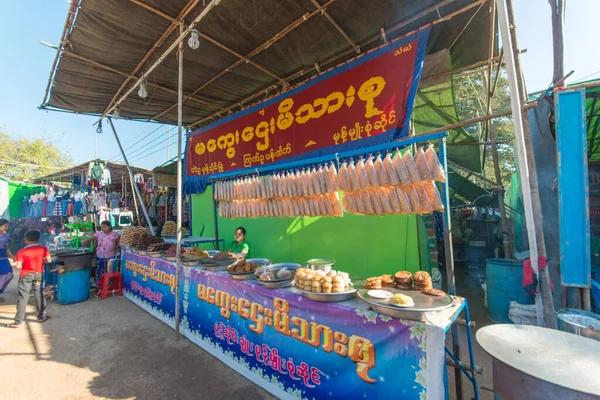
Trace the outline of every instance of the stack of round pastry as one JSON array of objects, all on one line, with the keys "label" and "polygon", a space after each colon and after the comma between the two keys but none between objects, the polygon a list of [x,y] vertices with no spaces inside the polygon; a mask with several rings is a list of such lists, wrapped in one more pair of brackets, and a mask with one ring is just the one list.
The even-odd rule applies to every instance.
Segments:
[{"label": "stack of round pastry", "polygon": [[121,236],[120,243],[123,244],[131,246],[132,245],[135,238],[143,234],[147,234],[147,228],[141,227],[125,227]]},{"label": "stack of round pastry", "polygon": [[327,273],[317,270],[312,270],[307,268],[297,269],[295,276],[295,286],[302,290],[320,293],[340,293],[349,290],[349,277],[347,273],[341,272],[331,271]]},{"label": "stack of round pastry", "polygon": [[414,283],[414,290],[422,291],[431,289],[433,288],[431,276],[426,272],[424,271],[420,271],[415,273],[413,277]]},{"label": "stack of round pastry", "polygon": [[398,289],[407,290],[412,290],[413,282],[413,278],[412,274],[408,271],[400,271],[395,274],[395,282],[396,286]]},{"label": "stack of round pastry", "polygon": [[368,289],[381,289],[382,287],[382,279],[381,275],[376,277],[371,277],[366,279],[365,284],[365,288]]},{"label": "stack of round pastry", "polygon": [[385,274],[381,276],[382,287],[394,287],[394,277],[390,274]]}]

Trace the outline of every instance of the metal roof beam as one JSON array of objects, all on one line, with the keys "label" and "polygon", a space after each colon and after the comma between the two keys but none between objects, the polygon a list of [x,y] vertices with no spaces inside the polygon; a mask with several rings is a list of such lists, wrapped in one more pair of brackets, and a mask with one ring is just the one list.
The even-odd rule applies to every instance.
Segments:
[{"label": "metal roof beam", "polygon": [[311,0],[314,6],[320,11],[322,15],[326,17],[329,21],[341,34],[346,40],[354,49],[357,54],[361,52],[360,48],[339,25],[331,16],[326,10],[325,7],[320,5],[317,0]]},{"label": "metal roof beam", "polygon": [[[125,77],[129,80],[134,79],[140,79],[140,77],[123,72],[111,67],[106,65],[89,59],[85,57],[69,51],[67,50],[61,50],[63,55],[89,64],[94,66],[114,73]],[[148,86],[149,85],[173,94],[177,94],[177,90],[171,89],[167,87],[157,84],[151,82],[147,82]],[[205,106],[214,106],[214,104],[208,101],[199,99],[193,96],[190,100]],[[41,44],[54,49],[60,49],[56,46],[52,45],[45,42],[41,42]],[[44,108],[45,106],[41,107]]]},{"label": "metal roof beam", "polygon": [[112,97],[102,114],[107,114],[111,106],[126,86],[148,60],[152,55],[183,21],[186,16],[193,10],[200,0],[190,0],[180,12],[176,19],[174,19],[166,14],[145,4],[138,0],[129,0],[132,2],[172,22],[170,25],[150,49],[142,59],[124,81],[116,92]]},{"label": "metal roof beam", "polygon": [[[188,100],[189,96],[193,96],[225,74],[243,63],[246,59],[250,59],[275,43],[287,34],[315,15],[321,12],[318,9],[310,13],[306,13],[296,20],[294,21],[272,37],[260,45],[244,57],[244,59],[240,59],[224,69],[200,86],[187,96],[183,98],[183,102]],[[149,120],[152,120],[158,118],[171,110],[178,105],[174,104]],[[325,8],[335,2],[337,0],[330,0],[321,7]],[[280,83],[285,84],[285,80],[280,78]]]}]

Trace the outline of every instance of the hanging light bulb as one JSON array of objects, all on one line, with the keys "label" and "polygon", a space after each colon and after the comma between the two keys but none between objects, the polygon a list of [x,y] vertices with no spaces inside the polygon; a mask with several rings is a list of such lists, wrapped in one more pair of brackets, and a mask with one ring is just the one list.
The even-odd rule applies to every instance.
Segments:
[{"label": "hanging light bulb", "polygon": [[120,111],[118,106],[116,106],[113,112],[112,117],[115,119],[119,119],[120,117]]},{"label": "hanging light bulb", "polygon": [[98,126],[96,130],[97,134],[101,134],[103,133],[102,126],[102,121],[100,120],[98,124]]},{"label": "hanging light bulb", "polygon": [[146,78],[144,78],[141,83],[139,88],[138,95],[139,97],[143,99],[147,98],[148,92],[147,94],[146,85]]},{"label": "hanging light bulb", "polygon": [[198,49],[200,45],[199,36],[199,31],[195,29],[194,28],[191,32],[191,35],[188,41],[188,45],[193,49]]}]

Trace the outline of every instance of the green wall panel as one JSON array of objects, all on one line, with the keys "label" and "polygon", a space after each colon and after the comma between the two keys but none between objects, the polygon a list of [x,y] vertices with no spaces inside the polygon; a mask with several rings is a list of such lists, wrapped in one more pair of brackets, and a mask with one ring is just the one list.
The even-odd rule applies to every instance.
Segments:
[{"label": "green wall panel", "polygon": [[[419,252],[416,216],[363,216],[347,214],[342,218],[321,217],[238,219],[219,218],[219,236],[225,239],[227,248],[232,240],[235,229],[241,225],[247,229],[247,238],[251,245],[251,256],[268,258],[275,262],[296,262],[302,264],[312,258],[332,258],[336,260],[336,269],[364,277],[406,269],[414,272],[420,270]],[[197,235],[205,224],[204,236],[214,236],[212,187],[208,187],[203,194],[192,196],[192,233]]]}]

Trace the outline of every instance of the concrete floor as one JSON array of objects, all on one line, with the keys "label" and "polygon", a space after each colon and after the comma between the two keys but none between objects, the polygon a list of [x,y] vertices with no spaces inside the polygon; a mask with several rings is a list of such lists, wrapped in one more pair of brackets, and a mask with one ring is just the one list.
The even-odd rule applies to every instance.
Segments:
[{"label": "concrete floor", "polygon": [[30,305],[28,311],[28,322],[18,329],[8,329],[3,326],[13,320],[16,307],[16,278],[4,294],[6,302],[0,305],[0,399],[29,399],[34,398],[70,400],[87,399],[271,399],[269,394],[239,375],[186,339],[177,339],[173,330],[124,298],[117,297],[101,301],[97,299],[62,307],[54,302],[49,302],[48,311],[53,318],[43,324],[35,322],[35,307]]},{"label": "concrete floor", "polygon": [[[217,398],[238,399],[255,399],[272,398],[269,394],[239,375],[186,339],[177,339],[172,329],[157,320],[124,298],[117,297],[101,301],[94,299],[68,306],[61,306],[51,301],[48,307],[52,319],[43,324],[35,323],[34,306],[29,306],[28,322],[19,329],[0,328],[0,367],[2,379],[0,399],[19,399],[39,397],[46,399],[168,399],[213,399]],[[476,330],[490,323],[483,305],[483,293],[479,285],[485,270],[480,268],[457,267],[456,276],[458,293],[468,298],[472,317],[477,323]],[[478,375],[480,399],[493,399],[493,395],[480,387],[492,388],[491,359],[475,342],[475,363],[483,368],[483,375]],[[0,325],[10,322],[14,316],[16,300],[16,278],[4,294],[6,302],[0,305]],[[465,327],[460,325],[461,360],[468,362]],[[473,391],[470,382],[462,377],[464,399],[472,399]],[[450,398],[455,399],[454,368],[448,368]],[[448,348],[452,348],[448,338]]]}]

